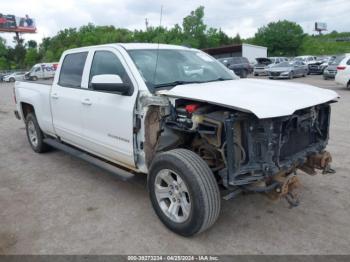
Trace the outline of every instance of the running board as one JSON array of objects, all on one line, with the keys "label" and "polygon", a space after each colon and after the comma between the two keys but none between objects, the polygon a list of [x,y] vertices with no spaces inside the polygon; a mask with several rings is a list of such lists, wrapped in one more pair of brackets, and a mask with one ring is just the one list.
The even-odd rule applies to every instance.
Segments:
[{"label": "running board", "polygon": [[133,174],[115,166],[90,155],[78,149],[72,147],[68,145],[62,143],[55,139],[49,138],[45,138],[43,142],[55,148],[65,152],[73,156],[86,161],[93,165],[102,169],[116,176],[121,179],[121,180],[126,181],[134,177],[134,174]]}]

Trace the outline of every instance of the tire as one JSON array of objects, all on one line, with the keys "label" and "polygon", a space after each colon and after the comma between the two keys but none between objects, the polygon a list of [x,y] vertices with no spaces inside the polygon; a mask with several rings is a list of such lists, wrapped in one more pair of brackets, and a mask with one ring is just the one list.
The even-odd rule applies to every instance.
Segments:
[{"label": "tire", "polygon": [[289,74],[289,78],[291,81],[294,77],[294,74],[292,70]]},{"label": "tire", "polygon": [[325,80],[329,80],[327,79],[329,78],[323,75],[323,79]]},{"label": "tire", "polygon": [[241,78],[247,78],[248,72],[245,70],[243,70],[241,74]]},{"label": "tire", "polygon": [[[202,232],[212,226],[218,218],[220,211],[220,194],[218,186],[214,176],[207,164],[196,154],[190,150],[182,149],[175,149],[170,151],[158,154],[152,162],[148,179],[148,188],[152,205],[157,215],[167,228],[180,235],[188,237]],[[171,205],[181,206],[174,209],[176,214],[169,214]],[[156,188],[162,188],[162,190],[156,190]]]},{"label": "tire", "polygon": [[39,126],[36,118],[34,114],[33,113],[29,113],[26,117],[25,123],[26,125],[26,130],[28,141],[33,150],[38,153],[43,153],[48,151],[49,150],[49,146],[43,142],[44,136],[44,135]]},{"label": "tire", "polygon": [[15,78],[10,78],[9,81],[11,82],[15,82]]},{"label": "tire", "polygon": [[254,73],[254,76],[258,76],[258,74],[256,73]]},{"label": "tire", "polygon": [[347,88],[350,89],[350,80],[347,84]]},{"label": "tire", "polygon": [[39,78],[35,76],[33,77],[32,78],[33,81],[37,81],[38,79]]}]

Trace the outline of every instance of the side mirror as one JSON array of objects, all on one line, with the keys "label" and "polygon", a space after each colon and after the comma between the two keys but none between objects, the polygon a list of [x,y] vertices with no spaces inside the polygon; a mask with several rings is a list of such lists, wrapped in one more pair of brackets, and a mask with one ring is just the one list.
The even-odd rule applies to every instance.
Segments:
[{"label": "side mirror", "polygon": [[101,75],[96,75],[92,77],[91,82],[91,86],[93,90],[99,91],[103,91],[112,93],[116,93],[122,95],[131,96],[133,90],[131,84],[127,83],[123,83],[123,82],[119,75],[109,74],[103,74]]}]

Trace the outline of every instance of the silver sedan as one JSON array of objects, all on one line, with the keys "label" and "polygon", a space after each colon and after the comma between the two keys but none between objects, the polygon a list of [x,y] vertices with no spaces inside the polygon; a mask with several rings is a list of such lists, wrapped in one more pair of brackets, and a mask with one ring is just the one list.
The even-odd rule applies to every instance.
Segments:
[{"label": "silver sedan", "polygon": [[277,64],[269,68],[267,74],[268,72],[268,77],[271,79],[292,79],[295,77],[303,76],[304,77],[306,76],[308,72],[308,68],[306,64],[300,61],[295,61],[293,62],[285,62]]}]

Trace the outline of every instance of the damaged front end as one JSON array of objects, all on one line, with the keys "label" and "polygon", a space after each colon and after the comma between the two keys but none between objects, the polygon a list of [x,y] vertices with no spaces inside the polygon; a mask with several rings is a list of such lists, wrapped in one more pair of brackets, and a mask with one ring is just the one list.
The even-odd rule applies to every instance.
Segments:
[{"label": "damaged front end", "polygon": [[169,106],[168,114],[161,113],[156,106],[146,115],[146,125],[153,126],[152,130],[153,136],[146,136],[145,146],[146,156],[150,163],[155,153],[181,147],[194,151],[206,162],[216,176],[218,183],[231,193],[235,190],[268,193],[273,199],[285,197],[292,206],[298,205],[297,195],[294,193],[300,184],[295,170],[300,169],[305,172],[312,175],[316,173],[315,169],[320,169],[324,172],[333,171],[330,167],[331,157],[325,149],[329,139],[330,105],[327,103],[296,111],[293,115],[280,117],[261,119],[252,114],[228,109],[202,102],[195,102],[184,99],[176,99]]},{"label": "damaged front end", "polygon": [[[330,153],[324,150],[328,142],[329,135],[330,109],[329,103],[297,111],[290,116],[259,120],[252,116],[245,114],[231,114],[225,121],[225,132],[227,143],[226,149],[227,161],[227,167],[218,173],[223,180],[223,184],[227,187],[234,186],[240,186],[249,191],[264,192],[272,192],[272,198],[285,197],[292,206],[297,205],[298,201],[297,195],[293,192],[301,185],[296,175],[296,170],[300,169],[305,172],[312,175],[316,174],[316,169],[321,169],[324,173],[333,171],[330,167],[331,158]],[[237,152],[235,145],[241,143],[245,151],[246,158],[244,162],[235,161]],[[235,126],[237,122],[241,128],[241,135],[237,135]]]},{"label": "damaged front end", "polygon": [[[226,153],[227,155],[227,169],[220,171],[226,185],[242,185],[261,180],[263,178],[270,177],[282,171],[289,172],[293,169],[308,166],[310,170],[315,168],[324,169],[331,158],[325,157],[329,160],[319,163],[310,159],[315,159],[315,155],[324,155],[323,151],[327,145],[328,139],[330,115],[330,106],[326,104],[298,111],[291,116],[259,120],[252,116],[245,114],[233,114],[229,117],[225,119],[225,127],[227,143]],[[237,163],[235,154],[236,152],[234,144],[241,143],[245,149],[246,158],[244,163]],[[236,136],[235,123],[238,123],[243,131],[241,137]],[[326,156],[330,156],[327,152]]]}]

